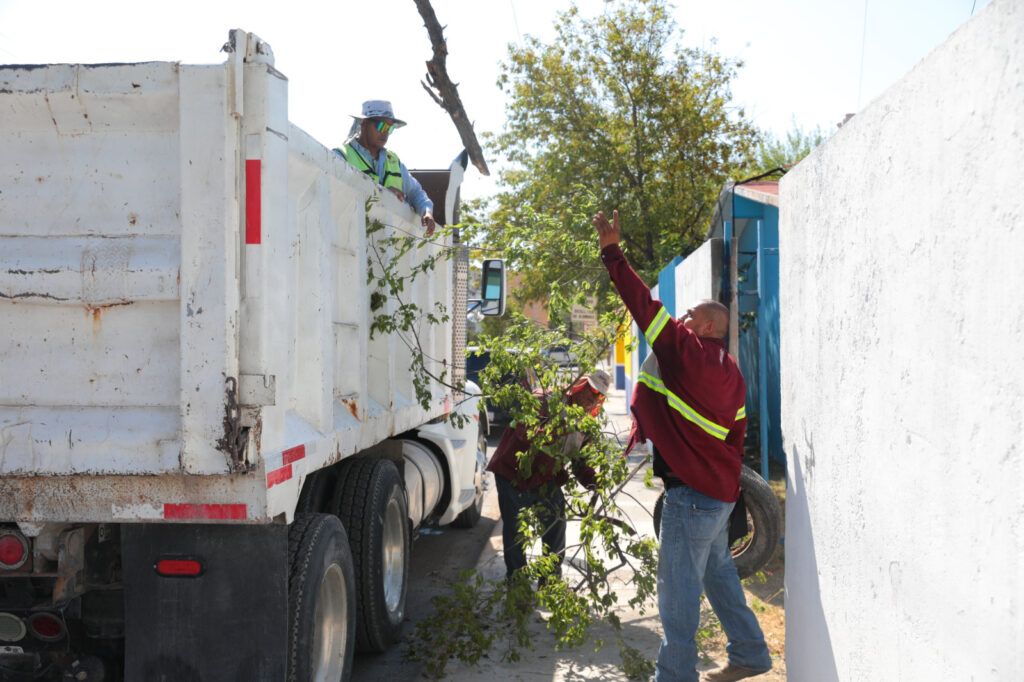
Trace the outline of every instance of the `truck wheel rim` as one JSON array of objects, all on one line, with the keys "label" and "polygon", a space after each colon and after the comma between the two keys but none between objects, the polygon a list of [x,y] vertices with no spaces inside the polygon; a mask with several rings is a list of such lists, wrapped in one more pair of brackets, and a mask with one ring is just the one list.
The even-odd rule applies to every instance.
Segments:
[{"label": "truck wheel rim", "polygon": [[313,679],[317,682],[335,682],[341,678],[345,660],[345,647],[348,640],[347,633],[348,598],[343,572],[337,564],[332,564],[328,569],[321,583],[315,611],[314,650],[315,663]]},{"label": "truck wheel rim", "polygon": [[384,549],[384,593],[386,607],[389,613],[393,613],[398,609],[401,599],[404,580],[404,552],[405,548],[404,535],[404,520],[398,499],[392,498],[387,505],[385,516],[383,551]]}]

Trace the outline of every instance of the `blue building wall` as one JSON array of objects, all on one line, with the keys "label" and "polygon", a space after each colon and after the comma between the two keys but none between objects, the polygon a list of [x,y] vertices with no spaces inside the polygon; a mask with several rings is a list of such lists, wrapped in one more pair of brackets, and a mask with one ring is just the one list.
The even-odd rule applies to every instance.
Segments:
[{"label": "blue building wall", "polygon": [[[655,297],[661,301],[671,316],[676,317],[676,269],[683,261],[683,257],[677,256],[658,273],[657,291]],[[644,330],[639,329],[634,323],[634,328],[638,342],[637,354],[638,360],[638,365],[644,361],[650,349],[644,336]]]},{"label": "blue building wall", "polygon": [[[738,257],[739,281],[732,283],[739,293],[738,300],[740,319],[737,360],[747,382],[746,409],[751,422],[748,428],[748,443],[764,441],[770,458],[784,465],[786,460],[782,447],[780,392],[779,341],[780,337],[778,236],[779,208],[735,195],[733,207],[733,225],[738,227]],[[659,272],[656,295],[675,318],[678,312],[675,298],[677,269],[684,259],[677,256]],[[633,324],[637,345],[632,367],[637,369],[650,351],[642,331]],[[631,374],[627,385],[627,400],[631,399],[632,387],[635,376]],[[760,359],[762,338],[764,342],[764,361],[763,375]],[[762,406],[761,385],[764,389],[765,406]]]},{"label": "blue building wall", "polygon": [[[740,323],[738,361],[747,383],[746,405],[748,416],[758,415],[758,424],[751,423],[748,433],[749,442],[761,420],[765,420],[769,458],[785,464],[785,457],[782,448],[780,397],[779,335],[779,285],[778,236],[779,212],[777,207],[736,196],[734,200],[734,221],[738,222],[747,219],[738,238],[738,282]],[[762,377],[760,345],[762,337],[765,343],[764,356],[766,361]],[[762,408],[760,386],[765,385],[766,410]],[[758,242],[758,221],[760,221],[760,246]]]}]

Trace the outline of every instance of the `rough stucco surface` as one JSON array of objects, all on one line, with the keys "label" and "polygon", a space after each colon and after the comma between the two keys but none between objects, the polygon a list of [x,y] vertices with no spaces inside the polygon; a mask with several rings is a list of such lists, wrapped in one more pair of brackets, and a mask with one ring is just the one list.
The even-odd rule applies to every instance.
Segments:
[{"label": "rough stucco surface", "polygon": [[786,537],[787,670],[793,682],[1024,680],[1024,473],[1022,435],[1024,389],[1024,1],[995,0],[784,178],[782,183],[780,228],[782,415],[788,474]]}]

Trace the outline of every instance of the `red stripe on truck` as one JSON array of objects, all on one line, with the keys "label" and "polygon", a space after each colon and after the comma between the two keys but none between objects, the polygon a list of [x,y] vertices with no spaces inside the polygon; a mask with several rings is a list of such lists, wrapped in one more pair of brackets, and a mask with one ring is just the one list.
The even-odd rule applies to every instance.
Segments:
[{"label": "red stripe on truck", "polygon": [[304,458],[305,456],[305,445],[300,445],[293,448],[286,450],[282,453],[283,464],[287,465]]},{"label": "red stripe on truck", "polygon": [[[306,454],[305,449],[305,445],[300,445],[286,450],[281,453],[281,466],[275,469],[268,471],[266,476],[268,489],[275,485],[291,479],[293,475],[292,463],[296,462],[305,458]],[[267,459],[276,465],[276,457],[272,457]]]},{"label": "red stripe on truck", "polygon": [[166,503],[164,507],[164,519],[213,519],[244,520],[246,516],[246,504],[172,504]]},{"label": "red stripe on truck", "polygon": [[279,483],[289,480],[293,476],[292,467],[290,464],[268,473],[267,476],[267,487],[268,489]]},{"label": "red stripe on truck", "polygon": [[257,159],[247,159],[245,163],[246,176],[245,180],[246,188],[246,244],[261,244],[261,161]]}]

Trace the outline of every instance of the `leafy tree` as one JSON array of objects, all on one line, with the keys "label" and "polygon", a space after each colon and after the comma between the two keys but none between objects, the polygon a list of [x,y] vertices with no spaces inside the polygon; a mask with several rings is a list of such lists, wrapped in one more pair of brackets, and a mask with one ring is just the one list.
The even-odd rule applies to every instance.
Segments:
[{"label": "leafy tree", "polygon": [[[477,576],[458,583],[448,597],[434,599],[436,614],[419,622],[408,653],[426,663],[428,672],[442,676],[451,657],[472,663],[500,644],[502,657],[516,659],[519,649],[530,645],[524,613],[537,603],[551,614],[546,621],[562,646],[578,645],[588,638],[588,626],[600,620],[618,627],[611,573],[625,566],[635,588],[634,607],[651,602],[657,564],[655,544],[618,519],[615,498],[625,480],[644,465],[629,470],[617,443],[602,433],[603,422],[561,401],[570,386],[604,357],[626,319],[598,257],[597,239],[588,218],[599,208],[617,208],[624,219],[623,245],[635,267],[648,278],[672,257],[689,252],[701,242],[723,182],[750,159],[758,133],[731,103],[730,82],[741,64],[704,50],[682,48],[666,0],[605,0],[603,15],[583,19],[575,5],[556,19],[556,38],[550,45],[530,38],[523,47],[511,47],[498,82],[508,97],[505,131],[489,138],[490,148],[513,164],[498,178],[504,190],[485,208],[482,202],[465,212],[476,225],[464,228],[463,235],[502,253],[511,270],[524,275],[519,300],[545,300],[554,321],[567,319],[572,304],[597,294],[601,323],[591,334],[571,340],[579,364],[571,372],[548,363],[541,350],[571,343],[565,328],[541,329],[518,314],[486,331],[478,345],[491,351],[491,363],[481,375],[484,399],[511,407],[513,419],[534,433],[530,451],[520,456],[520,466],[528,470],[539,451],[564,462],[562,443],[566,433],[580,431],[589,437],[582,454],[598,473],[598,490],[587,492],[571,482],[566,488],[567,520],[580,524],[580,545],[566,548],[564,578],[556,579],[551,558],[540,557],[530,562],[521,582],[488,584]],[[625,670],[640,678],[650,674],[650,662],[619,640]],[[526,514],[518,528],[527,545],[543,533],[535,515]],[[529,370],[537,373],[546,398],[532,394],[513,379]]]},{"label": "leafy tree", "polygon": [[[574,289],[577,280],[603,278],[599,262],[592,258],[592,229],[587,218],[598,208],[617,208],[623,217],[623,247],[640,274],[652,275],[667,261],[698,246],[713,212],[716,195],[732,170],[749,158],[757,134],[739,109],[731,106],[730,82],[741,64],[705,50],[680,47],[677,27],[664,0],[606,0],[603,14],[585,20],[575,5],[557,17],[555,38],[549,45],[530,37],[522,47],[511,46],[498,82],[508,97],[505,131],[489,138],[492,150],[513,164],[498,177],[502,186],[490,224],[478,232],[489,246],[503,248],[512,268],[526,274],[524,297],[544,301],[554,288]],[[586,257],[575,248],[585,242]]]},{"label": "leafy tree", "polygon": [[[580,543],[566,547],[564,577],[556,577],[556,563],[550,555],[533,559],[522,576],[510,584],[468,576],[454,586],[451,595],[434,598],[435,613],[419,622],[409,646],[409,655],[423,661],[429,674],[442,675],[451,658],[473,663],[500,645],[502,658],[517,659],[522,648],[532,646],[527,617],[536,605],[549,611],[548,627],[557,637],[558,646],[577,646],[590,639],[590,627],[600,621],[621,628],[616,612],[618,601],[611,577],[617,569],[627,567],[634,593],[628,603],[641,609],[653,600],[657,570],[656,543],[619,519],[615,498],[622,485],[647,462],[633,465],[632,473],[615,440],[606,437],[603,420],[563,401],[571,386],[593,369],[615,338],[609,330],[620,329],[624,321],[621,311],[605,313],[597,330],[573,344],[578,366],[563,368],[542,353],[545,348],[571,343],[563,328],[545,329],[513,312],[498,335],[483,334],[479,344],[491,352],[491,361],[480,376],[485,399],[510,408],[513,418],[531,432],[531,448],[519,457],[520,468],[528,473],[539,452],[568,467],[572,457],[581,457],[596,471],[597,491],[584,490],[572,479],[565,488],[567,520],[580,524]],[[368,216],[367,235],[369,246],[367,276],[371,291],[371,335],[392,334],[409,348],[416,398],[425,408],[438,384],[457,389],[444,366],[426,355],[420,340],[433,326],[447,322],[450,314],[442,303],[422,308],[409,297],[419,276],[428,274],[440,260],[454,256],[457,249],[436,247],[450,238],[452,227],[441,227],[432,241],[399,232]],[[641,677],[649,675],[652,663],[620,637],[615,638],[627,673]],[[537,514],[528,512],[519,519],[519,531],[528,546],[546,531]],[[566,247],[596,260],[596,238],[591,234],[586,242],[572,243]],[[578,454],[563,448],[567,433],[582,432],[586,441]],[[514,379],[532,371],[541,391],[535,394]],[[533,580],[543,584],[534,590]]]},{"label": "leafy tree", "polygon": [[786,168],[800,161],[824,141],[826,138],[819,126],[809,131],[804,130],[793,120],[793,129],[786,133],[785,139],[776,136],[769,132],[763,135],[760,143],[754,152],[751,160],[750,175],[768,172],[776,168]]},{"label": "leafy tree", "polygon": [[[634,593],[628,603],[642,611],[653,602],[656,584],[657,554],[655,541],[625,524],[617,510],[616,497],[622,486],[646,461],[630,468],[617,443],[603,431],[604,421],[562,401],[569,388],[593,368],[613,340],[605,329],[615,329],[623,320],[615,313],[607,313],[595,333],[574,345],[580,365],[571,370],[558,366],[541,354],[544,348],[569,342],[563,330],[542,328],[516,314],[501,335],[482,338],[480,344],[491,352],[491,361],[480,375],[484,394],[491,402],[509,407],[516,422],[525,426],[532,435],[529,450],[518,457],[521,471],[529,472],[537,455],[542,452],[562,465],[570,465],[570,456],[563,449],[565,434],[576,431],[587,437],[579,455],[596,471],[597,490],[585,490],[572,478],[565,487],[567,521],[579,524],[580,543],[565,547],[565,572],[559,577],[554,559],[547,555],[531,558],[525,572],[512,581],[486,581],[479,575],[465,574],[448,595],[433,598],[434,613],[418,622],[409,643],[408,656],[423,662],[428,675],[442,677],[453,658],[473,665],[492,651],[503,660],[518,660],[521,649],[533,647],[528,622],[536,606],[550,612],[546,619],[558,648],[578,646],[592,638],[590,627],[600,621],[621,629],[616,610],[619,605],[613,573],[626,567]],[[650,660],[619,637],[614,638],[622,659],[621,667],[632,678],[647,679],[654,670]],[[518,531],[527,546],[537,541],[546,530],[535,510],[527,510],[519,519]],[[514,379],[528,369],[536,373],[540,391],[533,394]]]}]

